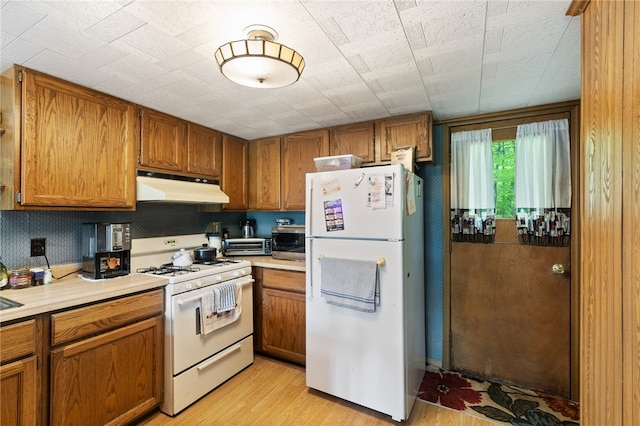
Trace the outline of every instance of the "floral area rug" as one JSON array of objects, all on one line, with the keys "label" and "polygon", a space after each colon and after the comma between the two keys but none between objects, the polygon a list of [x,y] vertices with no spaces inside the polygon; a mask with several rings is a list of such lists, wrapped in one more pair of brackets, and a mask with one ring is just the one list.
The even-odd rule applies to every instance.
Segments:
[{"label": "floral area rug", "polygon": [[557,396],[504,384],[493,381],[474,378],[457,373],[429,367],[425,375],[418,396],[422,400],[454,410],[463,411],[469,415],[502,424],[509,424],[517,426],[562,426],[579,425],[579,407],[578,403]]}]

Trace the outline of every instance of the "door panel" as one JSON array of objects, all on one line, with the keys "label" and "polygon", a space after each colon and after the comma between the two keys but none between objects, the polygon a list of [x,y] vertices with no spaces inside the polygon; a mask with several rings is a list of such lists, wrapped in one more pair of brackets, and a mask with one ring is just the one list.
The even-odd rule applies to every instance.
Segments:
[{"label": "door panel", "polygon": [[[475,374],[570,397],[570,248],[530,246],[511,243],[477,244],[465,243],[452,243],[451,264],[451,365],[452,369],[470,372]],[[551,267],[555,264],[563,264],[566,270],[564,274],[554,274]]]}]

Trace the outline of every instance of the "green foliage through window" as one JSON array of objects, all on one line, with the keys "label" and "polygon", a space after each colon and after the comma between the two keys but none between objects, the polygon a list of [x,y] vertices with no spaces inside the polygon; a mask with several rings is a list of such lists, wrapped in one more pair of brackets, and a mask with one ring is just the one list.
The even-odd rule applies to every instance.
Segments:
[{"label": "green foliage through window", "polygon": [[494,142],[492,145],[492,150],[494,169],[493,173],[496,202],[496,218],[515,218],[515,140],[510,141]]}]

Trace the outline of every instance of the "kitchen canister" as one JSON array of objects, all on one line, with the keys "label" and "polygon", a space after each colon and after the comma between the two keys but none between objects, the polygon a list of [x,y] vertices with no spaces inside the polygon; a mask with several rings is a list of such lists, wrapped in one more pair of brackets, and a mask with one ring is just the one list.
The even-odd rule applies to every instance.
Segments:
[{"label": "kitchen canister", "polygon": [[13,271],[9,277],[9,281],[10,285],[13,289],[17,289],[29,287],[33,284],[33,273],[27,269],[18,269]]}]

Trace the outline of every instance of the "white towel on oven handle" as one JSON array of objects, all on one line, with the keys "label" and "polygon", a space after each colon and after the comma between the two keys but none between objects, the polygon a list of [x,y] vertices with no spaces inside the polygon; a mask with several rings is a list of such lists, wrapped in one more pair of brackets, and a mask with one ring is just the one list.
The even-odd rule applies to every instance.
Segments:
[{"label": "white towel on oven handle", "polygon": [[228,325],[238,320],[242,312],[242,286],[233,284],[235,287],[235,309],[221,313],[216,313],[214,310],[214,290],[208,291],[203,294],[200,299],[201,309],[201,330],[204,335]]}]

